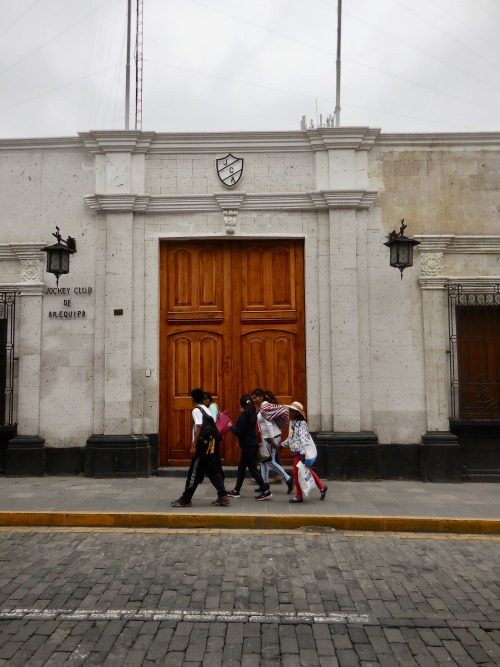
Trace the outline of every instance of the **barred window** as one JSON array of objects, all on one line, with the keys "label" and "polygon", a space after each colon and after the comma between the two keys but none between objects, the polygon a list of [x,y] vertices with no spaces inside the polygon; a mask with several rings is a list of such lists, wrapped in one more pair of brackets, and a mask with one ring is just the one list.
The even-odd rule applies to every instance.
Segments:
[{"label": "barred window", "polygon": [[15,306],[16,294],[13,292],[0,292],[0,426],[8,426],[13,424],[13,406],[14,398],[13,394],[14,384],[14,343],[15,321]]}]

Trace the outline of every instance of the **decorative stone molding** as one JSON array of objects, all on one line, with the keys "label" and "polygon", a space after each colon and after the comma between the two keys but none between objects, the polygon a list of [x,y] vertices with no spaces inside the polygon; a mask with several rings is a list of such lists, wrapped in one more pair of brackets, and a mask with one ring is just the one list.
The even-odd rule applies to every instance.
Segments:
[{"label": "decorative stone molding", "polygon": [[483,146],[500,150],[500,132],[487,132],[479,133],[458,133],[414,134],[380,134],[376,144],[383,146],[393,145],[397,147],[416,147],[435,151],[437,147],[460,147],[469,146],[473,148],[477,146]]},{"label": "decorative stone molding", "polygon": [[42,261],[46,256],[42,254],[43,248],[48,244],[45,242],[24,242],[22,243],[14,243],[0,244],[0,260],[18,260],[16,261],[33,259]]},{"label": "decorative stone molding", "polygon": [[222,210],[234,209],[238,210],[242,202],[245,197],[245,193],[229,193],[216,193],[213,195]]},{"label": "decorative stone molding", "polygon": [[294,132],[262,132],[208,133],[189,133],[155,134],[148,154],[215,154],[224,154],[228,152],[251,153],[274,152],[311,152],[311,144],[306,132],[298,131]]},{"label": "decorative stone molding", "polygon": [[132,194],[97,194],[84,196],[84,201],[91,210],[107,212],[126,212],[146,210],[148,198],[142,197]]},{"label": "decorative stone molding", "polygon": [[447,283],[449,285],[459,284],[469,291],[482,291],[500,284],[500,276],[470,276],[466,277],[452,277],[448,278]]},{"label": "decorative stone molding", "polygon": [[494,284],[499,279],[494,277],[450,277],[444,275],[444,254],[500,254],[500,236],[494,235],[450,235],[417,235],[413,238],[421,242],[417,249],[421,259],[421,271],[419,282],[422,289],[444,289],[449,284],[454,282],[474,285],[479,280],[481,286]]},{"label": "decorative stone molding", "polygon": [[332,209],[344,208],[367,209],[371,208],[379,191],[358,190],[360,191],[342,191],[338,192],[334,191],[326,191],[322,193],[324,196],[327,208]]},{"label": "decorative stone molding", "polygon": [[311,147],[314,151],[325,150],[334,150],[345,149],[369,151],[373,146],[381,131],[380,129],[371,129],[367,127],[346,127],[344,128],[320,128],[306,131],[310,141]]},{"label": "decorative stone molding", "polygon": [[442,251],[451,254],[500,254],[500,235],[415,235],[415,239],[421,242],[418,248],[419,253]]},{"label": "decorative stone molding", "polygon": [[345,128],[320,128],[313,130],[288,132],[182,133],[150,133],[133,130],[125,131],[101,131],[82,133],[77,137],[38,138],[20,139],[0,139],[0,151],[30,151],[44,149],[78,148],[83,144],[90,153],[121,152],[126,151],[171,154],[213,153],[237,151],[248,153],[273,152],[298,152],[348,148],[359,150],[370,150],[373,145],[393,146],[397,148],[416,147],[423,150],[434,150],[438,147],[485,147],[491,149],[500,149],[500,132],[413,134],[383,134],[380,130],[363,127]]},{"label": "decorative stone molding", "polygon": [[94,131],[85,133],[83,132],[78,134],[88,152],[95,154],[118,152],[135,153],[148,153],[155,134],[154,132],[143,132],[135,130],[124,130],[122,131]]},{"label": "decorative stone molding", "polygon": [[236,228],[237,216],[237,210],[224,210],[223,212],[225,228],[227,234],[234,234]]},{"label": "decorative stone molding", "polygon": [[81,149],[82,143],[78,137],[59,137],[55,138],[3,139],[0,140],[0,152],[7,151],[25,151],[30,152],[42,150],[54,149],[58,151],[62,149],[71,149],[69,150]]},{"label": "decorative stone molding", "polygon": [[444,267],[444,254],[441,252],[421,252],[421,276],[430,277],[442,276]]},{"label": "decorative stone molding", "polygon": [[22,283],[37,284],[43,282],[43,268],[44,264],[42,260],[36,259],[21,259],[21,277]]},{"label": "decorative stone molding", "polygon": [[338,149],[371,150],[381,130],[364,127],[344,127],[342,128],[320,128],[312,130],[291,132],[179,133],[144,133],[134,130],[91,132],[78,134],[86,149],[92,153],[121,152],[146,152],[150,154],[187,154],[239,152],[247,153],[276,152],[305,152]]},{"label": "decorative stone molding", "polygon": [[461,236],[456,236],[452,237],[446,251],[451,254],[500,254],[500,236],[486,236],[465,235]]},{"label": "decorative stone molding", "polygon": [[40,293],[40,290],[45,286],[44,276],[45,256],[42,250],[47,244],[42,242],[36,243],[18,243],[0,244],[0,261],[18,261],[21,265],[21,283],[1,283],[2,289],[6,289],[21,290],[27,293]]},{"label": "decorative stone molding", "polygon": [[268,193],[256,194],[234,193],[220,193],[201,195],[140,195],[94,194],[84,197],[84,201],[91,210],[109,212],[122,212],[127,211],[153,213],[204,212],[226,210],[266,211],[273,210],[301,210],[310,211],[334,209],[369,209],[373,204],[378,192],[365,190],[348,190],[344,191],[323,191],[304,193]]}]

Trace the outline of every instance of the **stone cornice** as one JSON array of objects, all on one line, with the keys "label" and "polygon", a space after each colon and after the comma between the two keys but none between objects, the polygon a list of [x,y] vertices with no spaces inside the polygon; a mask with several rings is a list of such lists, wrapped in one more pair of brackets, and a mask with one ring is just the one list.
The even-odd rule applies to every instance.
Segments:
[{"label": "stone cornice", "polygon": [[22,260],[40,260],[46,258],[42,253],[42,249],[48,244],[44,242],[36,242],[34,243],[26,242],[24,243],[16,243],[0,244],[0,260],[4,261],[15,260],[21,261]]},{"label": "stone cornice", "polygon": [[40,138],[0,139],[0,152],[27,151],[50,150],[81,149],[83,148],[81,140],[77,137],[60,137],[56,138]]},{"label": "stone cornice", "polygon": [[90,153],[95,154],[119,152],[136,153],[148,153],[155,133],[154,132],[128,131],[124,130],[122,131],[98,131],[83,133],[78,133],[85,147]]},{"label": "stone cornice", "polygon": [[222,154],[226,152],[238,151],[247,153],[266,152],[294,152],[339,149],[370,150],[372,146],[412,147],[426,149],[435,149],[441,147],[500,148],[500,132],[442,133],[383,133],[379,130],[366,127],[343,127],[339,128],[321,128],[303,131],[194,133],[167,133],[141,132],[136,130],[100,131],[82,132],[76,137],[22,138],[0,139],[0,152],[13,151],[59,150],[85,148],[93,154],[109,152],[154,153],[175,153],[179,154],[200,153]]},{"label": "stone cornice", "polygon": [[447,278],[443,276],[421,276],[418,280],[421,290],[444,290],[447,285]]},{"label": "stone cornice", "polygon": [[470,291],[474,290],[481,291],[487,289],[491,289],[496,285],[500,284],[500,276],[442,276],[421,276],[419,279],[419,284],[422,290],[444,290],[450,285],[460,285]]},{"label": "stone cornice", "polygon": [[32,283],[32,284],[20,282],[18,283],[1,283],[0,288],[2,291],[15,292],[19,292],[21,296],[25,295],[36,296],[42,296],[46,288],[46,283]]},{"label": "stone cornice", "polygon": [[109,212],[128,212],[145,210],[149,197],[142,197],[138,195],[130,194],[97,194],[84,196],[85,203],[91,210]]},{"label": "stone cornice", "polygon": [[246,132],[224,133],[195,133],[155,134],[149,153],[175,154],[196,153],[206,153],[223,154],[227,152],[242,152],[247,153],[270,152],[296,152],[341,149],[370,150],[381,130],[364,127],[347,127],[345,128],[321,128],[313,130],[289,132]]},{"label": "stone cornice", "polygon": [[232,193],[220,193],[201,195],[138,195],[98,194],[88,195],[84,199],[90,210],[108,212],[184,213],[197,212],[208,212],[233,209],[260,211],[277,210],[303,210],[310,211],[334,209],[367,209],[371,207],[377,195],[377,191],[359,190],[323,191],[305,193],[264,193],[260,194]]},{"label": "stone cornice", "polygon": [[381,133],[377,138],[375,144],[379,146],[409,147],[435,149],[439,147],[489,147],[493,149],[500,149],[500,132],[489,132],[481,133],[449,133],[407,134],[385,134]]},{"label": "stone cornice", "polygon": [[380,133],[381,129],[371,129],[367,127],[344,127],[340,128],[321,128],[306,131],[310,141],[313,151],[326,150],[351,149],[370,151]]},{"label": "stone cornice", "polygon": [[245,196],[245,193],[238,193],[224,192],[222,193],[216,193],[213,195],[218,203],[221,210],[235,210],[239,209],[243,200]]},{"label": "stone cornice", "polygon": [[470,276],[464,277],[452,276],[447,278],[447,285],[461,285],[469,291],[475,290],[480,291],[487,289],[491,289],[500,284],[500,276]]},{"label": "stone cornice", "polygon": [[500,254],[500,235],[443,235],[416,235],[412,238],[421,242],[417,248],[418,252],[443,252],[447,254]]}]

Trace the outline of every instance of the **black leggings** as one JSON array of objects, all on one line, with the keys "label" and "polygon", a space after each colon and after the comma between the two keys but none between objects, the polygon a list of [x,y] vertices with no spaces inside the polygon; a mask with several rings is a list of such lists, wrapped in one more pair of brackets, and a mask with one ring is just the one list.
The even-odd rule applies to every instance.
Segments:
[{"label": "black leggings", "polygon": [[241,450],[241,455],[238,467],[238,472],[235,490],[239,493],[245,477],[246,470],[247,468],[258,484],[262,492],[269,491],[270,485],[265,483],[257,467],[257,458],[258,446],[255,447],[247,448]]}]

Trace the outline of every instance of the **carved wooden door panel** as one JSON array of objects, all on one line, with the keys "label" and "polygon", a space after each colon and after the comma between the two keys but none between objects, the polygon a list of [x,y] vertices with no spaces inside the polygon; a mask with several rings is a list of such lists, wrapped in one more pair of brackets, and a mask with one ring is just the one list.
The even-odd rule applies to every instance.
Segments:
[{"label": "carved wooden door panel", "polygon": [[[301,242],[287,241],[270,241],[265,243],[259,242],[244,242],[235,247],[235,271],[240,275],[234,276],[241,286],[240,291],[233,296],[234,311],[233,321],[238,321],[239,329],[235,338],[235,348],[241,360],[238,370],[241,387],[269,389],[274,393],[280,403],[287,404],[296,399],[305,404],[305,371],[303,247]],[[290,450],[285,450],[280,453],[288,459]]]},{"label": "carved wooden door panel", "polygon": [[[191,409],[190,390],[194,387],[201,387],[210,393],[221,409],[226,409],[235,421],[238,414],[240,396],[258,386],[272,390],[283,404],[296,399],[305,402],[305,372],[303,242],[286,240],[246,242],[230,241],[167,243],[161,245],[160,316],[160,463],[171,466],[188,465],[191,436]],[[239,448],[235,437],[228,433],[224,440],[222,451],[225,465],[237,465],[239,458]]]},{"label": "carved wooden door panel", "polygon": [[500,306],[458,306],[457,311],[457,327],[459,382],[459,402],[461,419],[477,420],[500,419]]}]

